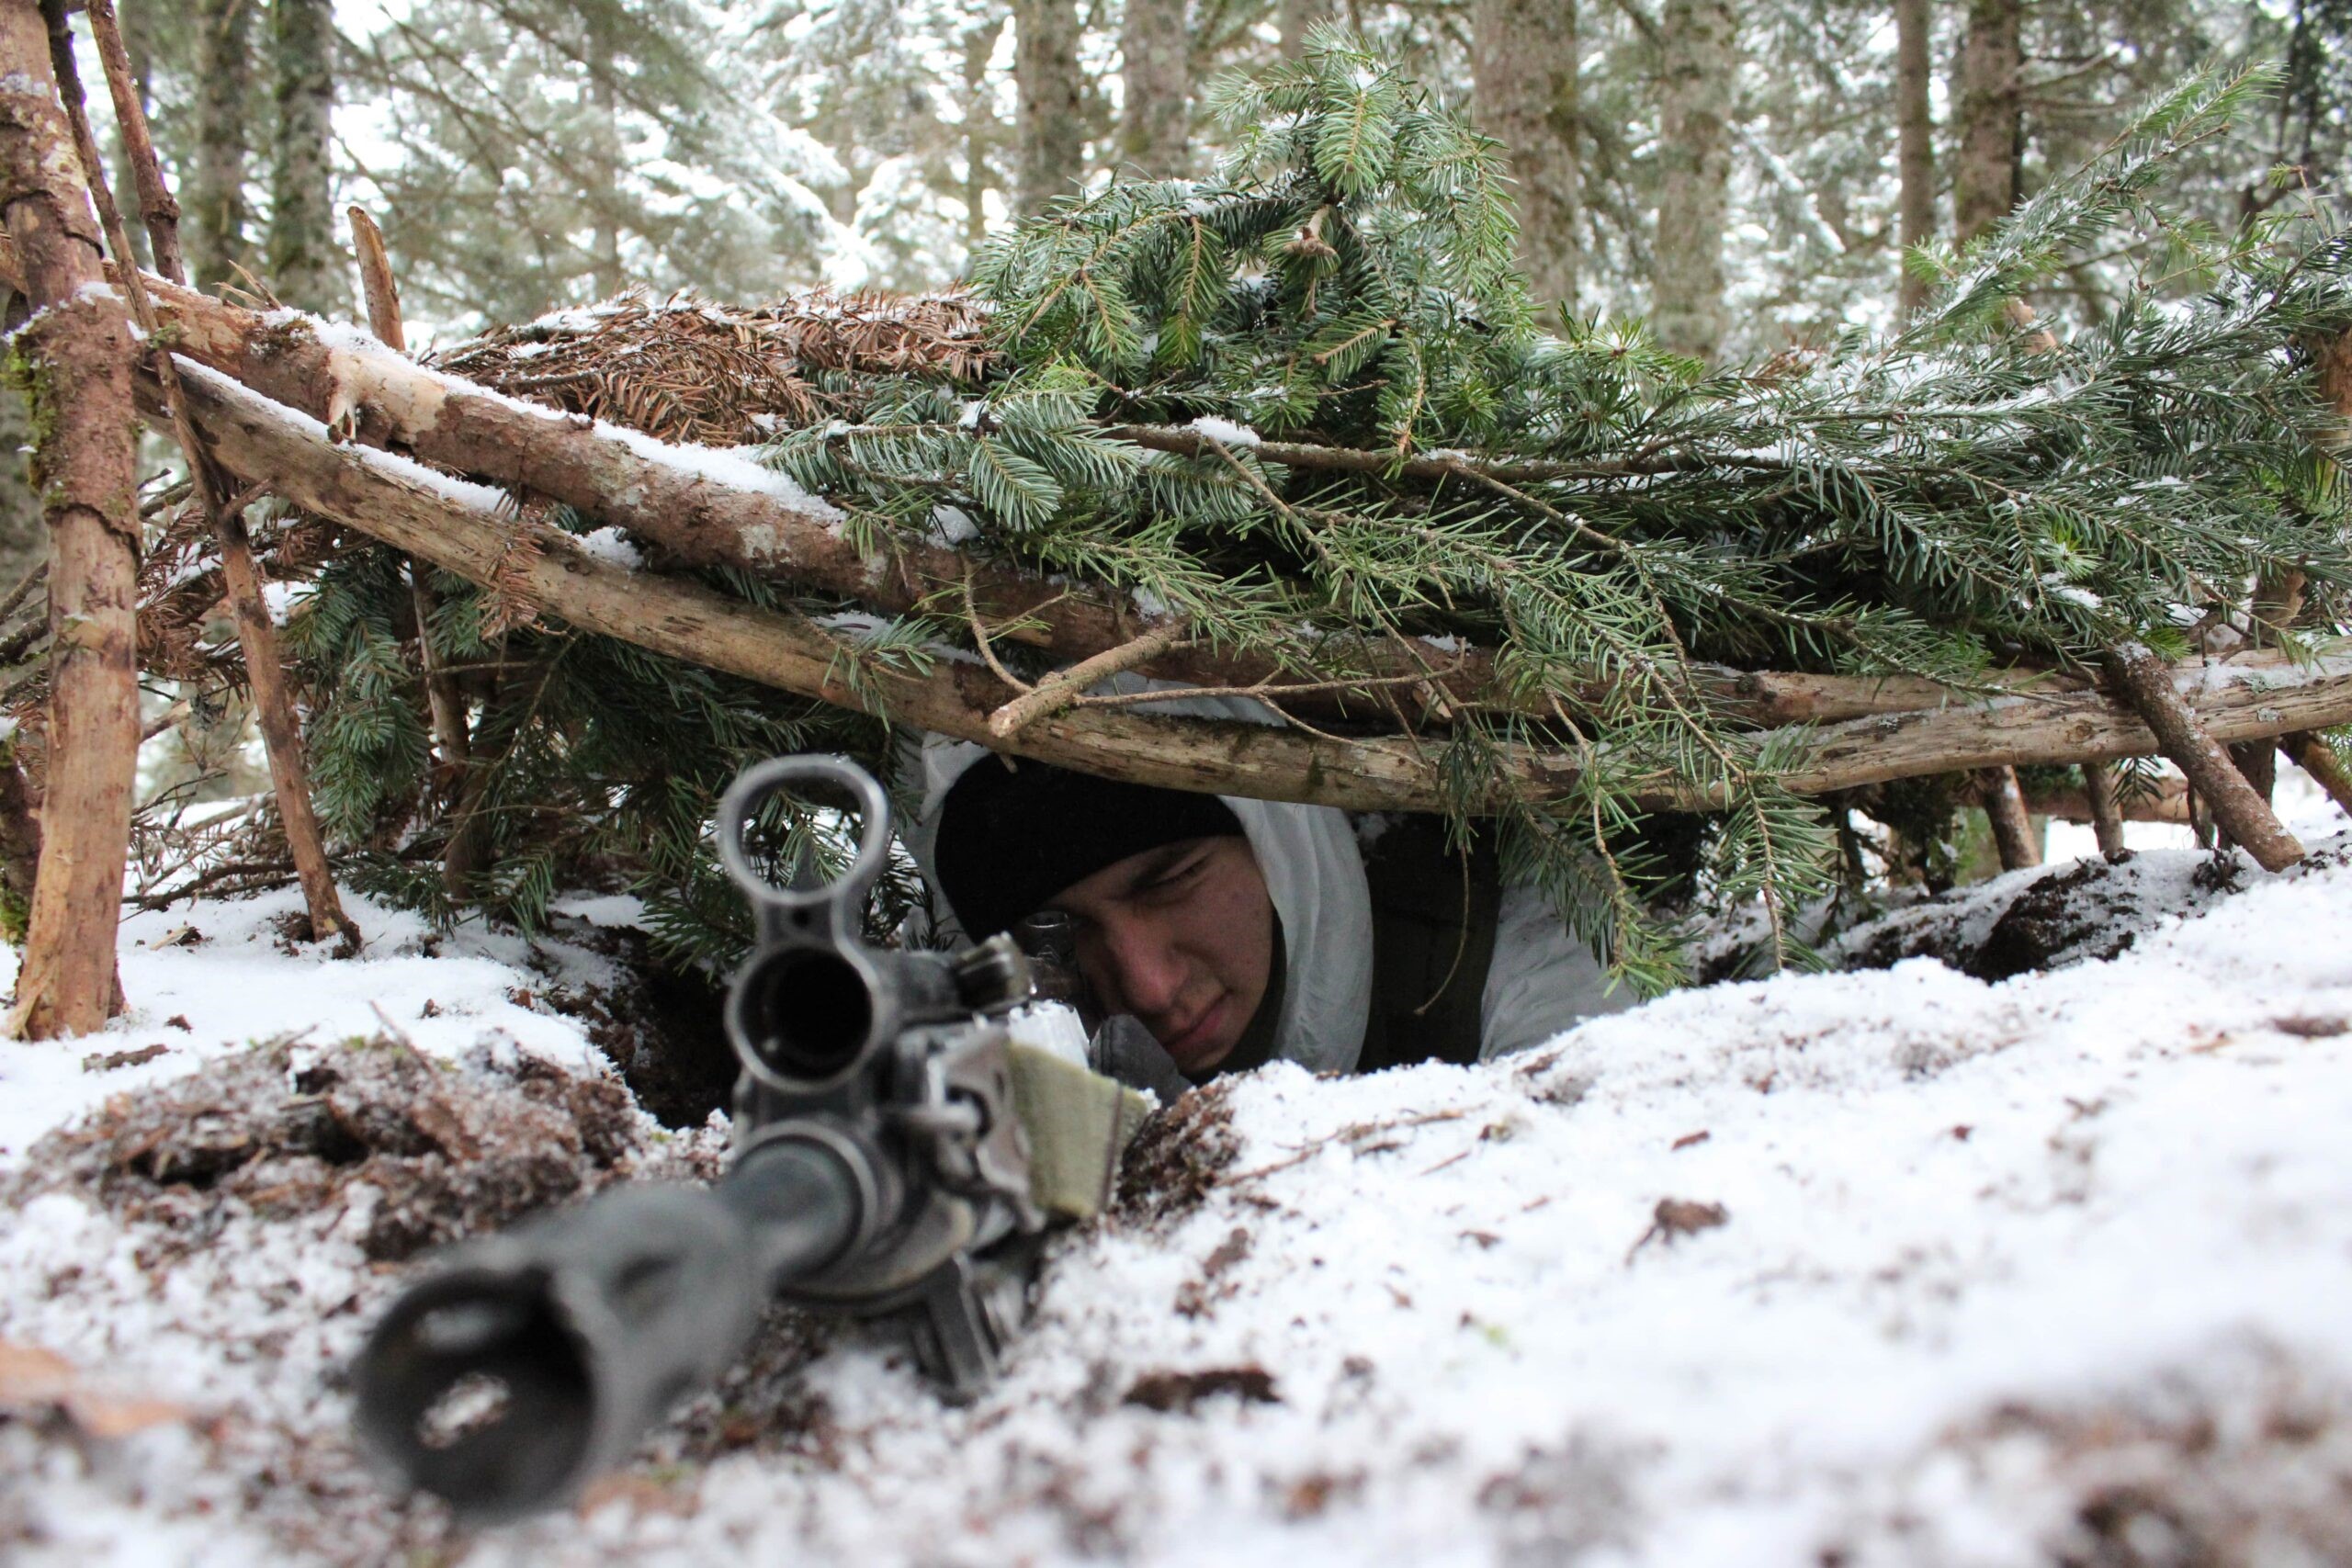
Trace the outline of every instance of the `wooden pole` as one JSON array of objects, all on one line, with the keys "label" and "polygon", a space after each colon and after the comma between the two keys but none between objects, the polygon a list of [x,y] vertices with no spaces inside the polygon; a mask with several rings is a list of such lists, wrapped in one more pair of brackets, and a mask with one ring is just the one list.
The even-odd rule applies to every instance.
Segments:
[{"label": "wooden pole", "polygon": [[[1015,692],[983,668],[945,660],[921,675],[883,671],[854,684],[842,671],[850,649],[804,617],[762,609],[686,581],[602,561],[561,531],[503,513],[488,491],[480,502],[401,477],[379,452],[330,441],[324,426],[215,373],[191,368],[183,381],[189,404],[224,465],[240,475],[261,476],[294,502],[588,631],[864,712],[886,709],[893,720],[1114,779],[1361,809],[1439,810],[1448,797],[1433,754],[1407,739],[1340,739],[1246,722],[1161,717],[1137,711],[1081,707],[1049,716],[1001,740],[986,722]],[[2151,753],[2160,743],[2131,706],[2101,692],[2086,692],[1864,718],[1807,730],[1809,761],[1779,776],[1785,787],[1809,795],[1917,774],[2022,762],[2070,762]],[[2248,666],[2197,664],[2156,676],[2212,736],[2235,740],[2352,721],[2352,653],[2332,653],[2298,664],[2262,654]],[[1554,799],[1577,782],[1578,756],[1522,747],[1503,750],[1501,787],[1531,799]],[[1633,782],[1625,795],[1645,810],[1717,810],[1724,799],[1660,771]]]},{"label": "wooden pole", "polygon": [[2197,795],[2206,802],[2217,825],[2267,871],[2279,872],[2303,858],[2303,846],[2280,823],[2266,800],[2255,791],[2223,748],[2183,702],[2167,668],[2144,644],[2132,643],[2109,655],[2108,667],[2118,686],[2156,736],[2164,754],[2179,768]]},{"label": "wooden pole", "polygon": [[[159,273],[177,284],[187,281],[179,233],[180,208],[163,176],[113,0],[85,0],[85,7],[107,82],[119,128],[137,186],[141,210]],[[90,171],[95,183],[98,171]]]},{"label": "wooden pole", "polygon": [[97,1030],[107,1022],[114,997],[115,944],[133,800],[139,729],[134,649],[138,534],[130,319],[104,280],[101,243],[57,89],[46,22],[34,0],[0,0],[0,218],[17,244],[35,316],[15,340],[28,367],[38,437],[31,463],[51,543],[51,676],[48,774],[39,865],[9,1032],[36,1039]]},{"label": "wooden pole", "polygon": [[[2104,858],[2114,863],[2128,855],[2123,836],[2124,811],[2119,798],[2114,772],[2108,763],[2087,762],[2083,765],[2088,815],[2094,828],[2098,845]],[[2177,819],[2185,823],[2188,818],[2185,790],[2178,799]]]},{"label": "wooden pole", "polygon": [[[454,902],[468,897],[469,884],[485,859],[485,819],[472,807],[470,740],[466,700],[454,677],[441,666],[431,637],[436,608],[425,564],[412,557],[405,562],[413,610],[418,629],[419,658],[432,728],[453,784],[448,796],[458,807],[443,859],[444,889]],[[380,230],[366,209],[355,204],[348,209],[370,328],[376,338],[395,352],[406,354],[405,334],[397,286]]]},{"label": "wooden pole", "polygon": [[2315,733],[2299,732],[2279,738],[2278,749],[2315,781],[2347,815],[2352,815],[2352,775],[2324,739]]},{"label": "wooden pole", "polygon": [[1981,778],[1981,796],[1993,835],[2001,867],[2005,872],[2041,865],[2044,862],[2041,842],[2027,809],[2022,789],[2013,766],[1990,770]]},{"label": "wooden pole", "polygon": [[1182,626],[1171,621],[1130,642],[1104,651],[1040,682],[1035,688],[1008,702],[989,716],[989,732],[1001,739],[1013,735],[1031,722],[1069,707],[1091,685],[1150,661],[1184,637]]},{"label": "wooden pole", "polygon": [[[187,412],[170,354],[153,355],[173,432],[188,465],[192,491],[220,546],[227,596],[247,671],[280,817],[316,940],[337,939],[345,953],[357,951],[361,934],[341,908],[311,803],[291,687],[286,677],[241,507],[229,508],[203,441]],[[116,276],[146,337],[154,341],[162,327],[95,152],[60,0],[49,0],[61,93],[89,169],[89,185],[118,263]],[[163,181],[111,4],[94,0],[89,14],[140,184],[162,190]],[[171,231],[150,233],[159,263],[173,284],[186,285],[176,238],[176,207],[171,208]]]}]

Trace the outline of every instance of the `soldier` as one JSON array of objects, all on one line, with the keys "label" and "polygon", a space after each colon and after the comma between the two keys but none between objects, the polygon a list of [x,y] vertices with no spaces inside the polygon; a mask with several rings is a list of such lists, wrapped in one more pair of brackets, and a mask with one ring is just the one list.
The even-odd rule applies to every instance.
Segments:
[{"label": "soldier", "polygon": [[1351,817],[1334,808],[1219,796],[1109,781],[934,736],[918,748],[923,799],[910,839],[919,862],[968,939],[982,940],[1043,909],[1066,912],[1076,924],[1078,965],[1104,1011],[1137,1019],[1166,1057],[1157,1070],[1119,1074],[1160,1089],[1283,1059],[1319,1072],[1362,1072],[1427,1060],[1471,1063],[1541,1043],[1584,1018],[1627,1005],[1535,888],[1508,883],[1488,849],[1452,850],[1436,818]]}]

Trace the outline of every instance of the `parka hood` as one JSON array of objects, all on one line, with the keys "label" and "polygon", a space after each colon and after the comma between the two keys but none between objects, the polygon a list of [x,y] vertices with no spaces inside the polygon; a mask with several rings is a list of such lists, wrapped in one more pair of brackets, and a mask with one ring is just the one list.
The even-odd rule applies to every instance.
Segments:
[{"label": "parka hood", "polygon": [[[1335,808],[1221,795],[1238,820],[1255,855],[1283,931],[1287,973],[1276,1025],[1275,1055],[1317,1072],[1352,1071],[1361,1052],[1371,1003],[1373,940],[1371,901],[1361,852],[1348,816]],[[920,808],[903,836],[925,876],[937,886],[936,839],[940,812],[948,791],[966,770],[989,752],[977,744],[933,734],[909,735],[902,739],[909,784],[920,786]],[[1157,711],[1272,724],[1275,717],[1259,705],[1243,698],[1198,697],[1170,700]],[[1148,689],[1154,682],[1122,675],[1101,689],[1133,692]]]}]

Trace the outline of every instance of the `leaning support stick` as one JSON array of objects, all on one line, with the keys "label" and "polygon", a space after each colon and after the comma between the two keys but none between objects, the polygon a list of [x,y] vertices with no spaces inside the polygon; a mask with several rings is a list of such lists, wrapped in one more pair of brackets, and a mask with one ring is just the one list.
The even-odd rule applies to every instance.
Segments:
[{"label": "leaning support stick", "polygon": [[2107,666],[2120,687],[2156,737],[2164,755],[2181,770],[2199,796],[2207,802],[2216,822],[2266,870],[2279,873],[2303,857],[2304,849],[2232,761],[2230,755],[2183,703],[2165,664],[2144,643],[2126,644],[2109,655]]},{"label": "leaning support stick", "polygon": [[[188,464],[193,491],[219,544],[232,614],[247,670],[279,812],[316,939],[336,938],[345,953],[357,951],[361,934],[340,906],[311,797],[298,721],[242,511],[223,505],[223,488],[187,406],[170,353],[153,355],[175,436]],[[105,175],[87,117],[61,0],[46,0],[61,93],[116,265],[117,279],[144,335],[154,340],[161,325]],[[98,0],[88,9],[128,147],[152,165],[155,158],[111,4]],[[155,254],[170,282],[181,284],[175,205],[168,208],[168,225],[160,220],[161,208],[149,202]],[[141,184],[163,189],[161,172],[141,166]]]}]

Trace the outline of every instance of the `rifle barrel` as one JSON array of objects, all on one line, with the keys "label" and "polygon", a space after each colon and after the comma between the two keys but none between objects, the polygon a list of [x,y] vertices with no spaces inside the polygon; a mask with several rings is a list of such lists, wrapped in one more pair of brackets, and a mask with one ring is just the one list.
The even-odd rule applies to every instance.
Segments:
[{"label": "rifle barrel", "polygon": [[454,1248],[441,1269],[402,1295],[372,1334],[356,1365],[357,1427],[369,1456],[400,1484],[437,1495],[468,1522],[495,1522],[560,1503],[626,1454],[681,1399],[707,1386],[741,1355],[775,1288],[828,1267],[873,1223],[874,1173],[855,1170],[839,1148],[787,1137],[762,1142],[713,1191],[672,1183],[617,1186],[590,1202]]}]

